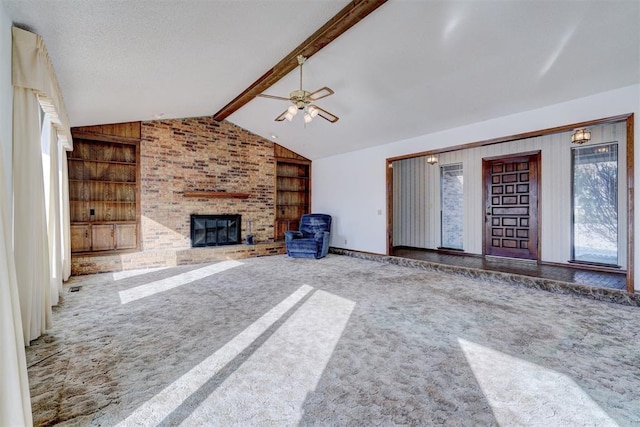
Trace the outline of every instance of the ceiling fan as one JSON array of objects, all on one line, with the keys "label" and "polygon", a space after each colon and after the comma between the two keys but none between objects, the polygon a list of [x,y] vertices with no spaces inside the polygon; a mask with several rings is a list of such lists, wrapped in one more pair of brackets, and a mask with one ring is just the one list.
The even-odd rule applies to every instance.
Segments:
[{"label": "ceiling fan", "polygon": [[326,120],[332,123],[338,122],[339,118],[333,114],[314,104],[311,103],[334,94],[333,90],[325,86],[313,92],[309,92],[303,89],[302,84],[302,68],[306,58],[299,54],[297,58],[300,69],[300,89],[292,91],[288,97],[283,97],[265,94],[259,94],[256,96],[272,99],[290,101],[293,105],[289,106],[288,109],[275,118],[275,121],[282,121],[286,119],[290,122],[296,114],[297,116],[299,110],[304,111],[304,120],[305,124],[309,123],[317,116],[321,117]]}]

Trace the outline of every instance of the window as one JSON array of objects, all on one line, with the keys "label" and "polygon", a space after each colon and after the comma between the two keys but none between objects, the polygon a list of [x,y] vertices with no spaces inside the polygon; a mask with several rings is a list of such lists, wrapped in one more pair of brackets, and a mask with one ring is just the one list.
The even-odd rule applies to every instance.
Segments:
[{"label": "window", "polygon": [[573,261],[598,264],[618,265],[618,148],[617,143],[574,148],[572,152],[573,178],[572,199],[573,209],[573,234],[572,257]]},{"label": "window", "polygon": [[444,248],[457,249],[463,249],[463,171],[462,164],[442,165],[440,169],[441,197],[441,246]]}]

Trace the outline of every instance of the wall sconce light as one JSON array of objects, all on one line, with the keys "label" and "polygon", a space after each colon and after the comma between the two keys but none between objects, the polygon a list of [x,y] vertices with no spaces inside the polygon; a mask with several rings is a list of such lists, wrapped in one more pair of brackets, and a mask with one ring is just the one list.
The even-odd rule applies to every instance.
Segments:
[{"label": "wall sconce light", "polygon": [[426,161],[428,164],[433,165],[437,163],[438,161],[438,160],[437,156],[432,154],[432,155],[427,156]]},{"label": "wall sconce light", "polygon": [[573,133],[571,137],[571,142],[574,144],[582,144],[588,142],[591,138],[591,133],[589,130],[582,128],[584,129],[576,129]]}]

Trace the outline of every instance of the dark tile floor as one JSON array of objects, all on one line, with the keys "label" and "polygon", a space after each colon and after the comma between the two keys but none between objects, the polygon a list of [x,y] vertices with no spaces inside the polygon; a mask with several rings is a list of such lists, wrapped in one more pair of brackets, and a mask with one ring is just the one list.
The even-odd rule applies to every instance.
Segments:
[{"label": "dark tile floor", "polygon": [[393,255],[395,256],[444,264],[523,275],[599,287],[625,290],[626,286],[626,273],[597,272],[569,267],[542,265],[533,262],[494,258],[490,258],[444,253],[428,250],[412,248],[394,248]]}]

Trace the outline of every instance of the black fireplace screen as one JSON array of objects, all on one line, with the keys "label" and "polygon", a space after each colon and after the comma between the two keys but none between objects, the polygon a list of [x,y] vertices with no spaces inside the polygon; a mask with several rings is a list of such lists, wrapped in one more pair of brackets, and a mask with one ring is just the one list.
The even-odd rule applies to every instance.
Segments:
[{"label": "black fireplace screen", "polygon": [[241,243],[241,215],[201,215],[191,214],[191,237],[192,247],[217,246],[239,244]]}]

